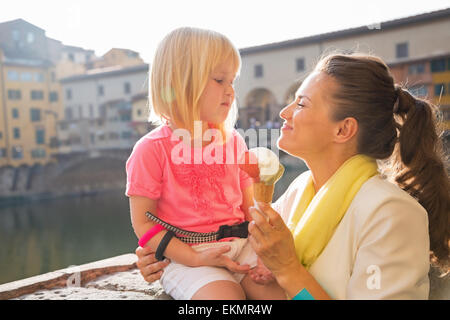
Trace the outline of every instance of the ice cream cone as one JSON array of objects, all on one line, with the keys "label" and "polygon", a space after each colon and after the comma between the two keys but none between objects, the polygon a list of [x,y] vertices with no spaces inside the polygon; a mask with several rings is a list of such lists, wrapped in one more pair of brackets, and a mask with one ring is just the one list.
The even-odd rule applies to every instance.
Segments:
[{"label": "ice cream cone", "polygon": [[266,185],[265,183],[261,182],[257,182],[256,184],[255,182],[253,186],[254,190],[254,200],[257,202],[262,202],[270,204],[272,201],[272,199],[274,191],[274,184]]},{"label": "ice cream cone", "polygon": [[278,157],[269,149],[261,147],[250,149],[250,150],[244,154],[239,165],[242,170],[252,177],[254,182],[253,186],[254,192],[254,198],[255,202],[262,202],[270,204],[273,196],[275,183],[280,179],[284,172],[284,167],[279,161]]}]

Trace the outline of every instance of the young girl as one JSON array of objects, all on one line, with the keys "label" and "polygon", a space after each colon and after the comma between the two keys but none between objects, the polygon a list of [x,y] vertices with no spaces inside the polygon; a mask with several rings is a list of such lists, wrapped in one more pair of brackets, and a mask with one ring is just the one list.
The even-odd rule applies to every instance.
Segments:
[{"label": "young girl", "polygon": [[[233,83],[240,69],[240,57],[238,51],[226,37],[213,31],[191,28],[181,28],[173,31],[164,38],[158,48],[152,64],[151,85],[152,112],[166,123],[143,137],[137,142],[126,164],[127,176],[126,194],[130,199],[131,221],[136,234],[139,239],[150,230],[156,230],[146,245],[155,250],[169,239],[163,254],[172,261],[165,269],[161,281],[166,292],[176,299],[282,299],[287,297],[275,281],[263,285],[253,282],[245,273],[257,264],[257,257],[246,238],[226,238],[219,241],[190,245],[175,237],[167,239],[166,230],[154,229],[156,223],[148,219],[145,214],[149,212],[168,223],[182,229],[202,233],[215,232],[223,225],[235,225],[249,220],[248,209],[252,203],[252,179],[239,169],[237,160],[246,149],[245,142],[233,128],[236,112]],[[180,132],[194,138],[188,139],[179,139]],[[209,130],[210,134],[203,142],[203,134]]]}]

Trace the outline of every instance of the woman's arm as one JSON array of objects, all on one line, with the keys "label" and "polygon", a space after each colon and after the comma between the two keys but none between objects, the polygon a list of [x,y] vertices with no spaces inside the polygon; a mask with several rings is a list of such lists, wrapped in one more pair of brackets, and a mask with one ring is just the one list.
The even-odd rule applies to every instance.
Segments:
[{"label": "woman's arm", "polygon": [[298,260],[296,255],[294,241],[291,233],[281,218],[281,216],[268,205],[263,203],[258,203],[258,205],[269,218],[269,222],[257,209],[250,209],[250,213],[254,221],[249,226],[249,239],[252,246],[267,268],[271,270],[280,286],[285,290],[288,295],[292,298],[303,289],[306,289],[316,300],[331,299],[325,291],[309,272],[304,268]]}]

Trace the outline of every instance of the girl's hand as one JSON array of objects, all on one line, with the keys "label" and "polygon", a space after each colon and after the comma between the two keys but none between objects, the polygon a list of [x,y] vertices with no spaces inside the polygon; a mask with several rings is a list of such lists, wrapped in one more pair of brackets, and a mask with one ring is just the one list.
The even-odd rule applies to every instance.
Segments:
[{"label": "girl's hand", "polygon": [[293,237],[290,231],[282,219],[280,215],[267,204],[263,203],[258,203],[259,208],[264,212],[268,219],[254,207],[249,210],[253,220],[249,225],[249,240],[253,248],[266,267],[272,272],[277,280],[280,284],[279,280],[293,274],[295,275],[302,267],[297,259]]},{"label": "girl's hand", "polygon": [[163,261],[158,261],[155,257],[155,252],[149,247],[138,247],[135,252],[138,258],[137,263],[137,267],[139,268],[140,272],[143,277],[147,282],[151,283],[161,278],[163,272],[163,268],[167,266],[170,262],[167,258]]},{"label": "girl's hand", "polygon": [[257,265],[257,266],[253,268],[249,271],[249,275],[252,280],[256,283],[263,285],[266,285],[275,281],[275,277],[274,277],[272,272],[265,266],[259,257],[258,256]]},{"label": "girl's hand", "polygon": [[213,266],[224,267],[233,272],[242,273],[246,273],[250,270],[250,266],[248,264],[244,265],[240,265],[238,262],[234,261],[223,253],[230,251],[231,247],[227,245],[221,247],[215,248],[210,248],[202,251],[196,252],[195,259],[195,266]]}]

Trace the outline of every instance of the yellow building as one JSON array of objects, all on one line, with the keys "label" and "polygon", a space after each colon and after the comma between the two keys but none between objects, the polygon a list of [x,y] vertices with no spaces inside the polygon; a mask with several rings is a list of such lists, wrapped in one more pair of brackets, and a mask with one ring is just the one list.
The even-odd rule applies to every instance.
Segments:
[{"label": "yellow building", "polygon": [[61,87],[56,78],[54,66],[44,60],[36,59],[16,59],[5,57],[0,49],[0,112],[1,116],[0,131],[0,166],[10,166],[17,167],[23,165],[45,164],[52,161],[52,155],[57,152],[57,142],[56,123],[62,112],[62,98]]},{"label": "yellow building", "polygon": [[119,65],[123,67],[127,67],[144,64],[145,63],[141,57],[140,57],[139,53],[129,49],[113,48],[99,58],[85,63],[88,69],[94,69],[115,66]]}]

